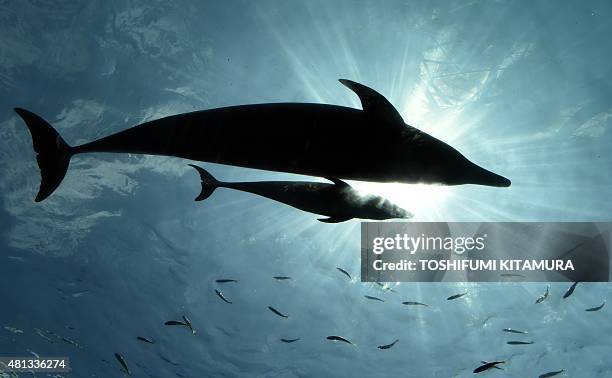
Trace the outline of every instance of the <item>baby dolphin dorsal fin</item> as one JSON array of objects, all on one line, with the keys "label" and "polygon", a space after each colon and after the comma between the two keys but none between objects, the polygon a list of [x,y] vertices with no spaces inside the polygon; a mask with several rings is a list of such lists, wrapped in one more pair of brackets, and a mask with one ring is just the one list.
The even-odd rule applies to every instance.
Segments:
[{"label": "baby dolphin dorsal fin", "polygon": [[342,180],[335,178],[330,177],[326,177],[326,179],[334,183],[336,186],[341,187],[350,187],[350,185]]},{"label": "baby dolphin dorsal fin", "polygon": [[406,127],[402,117],[392,104],[382,95],[376,91],[362,84],[346,79],[338,79],[342,84],[356,93],[361,102],[363,111],[369,115],[383,121],[382,123],[386,126],[390,126],[394,129],[400,129]]}]

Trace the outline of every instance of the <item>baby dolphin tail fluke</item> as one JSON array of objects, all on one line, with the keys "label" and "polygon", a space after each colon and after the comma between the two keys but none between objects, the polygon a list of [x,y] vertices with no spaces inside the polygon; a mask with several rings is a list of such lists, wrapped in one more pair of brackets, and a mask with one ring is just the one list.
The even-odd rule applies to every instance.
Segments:
[{"label": "baby dolphin tail fluke", "polygon": [[386,98],[371,88],[353,81],[341,79],[340,83],[354,92],[361,99],[362,110],[335,105],[306,103],[275,103],[244,105],[204,110],[170,116],[150,121],[82,145],[70,146],[51,125],[38,115],[21,108],[14,108],[15,112],[23,119],[31,134],[41,175],[41,185],[35,201],[42,201],[54,192],[66,174],[70,160],[74,155],[86,153],[126,153],[171,156],[193,160],[281,172],[362,181],[413,183],[452,185],[473,184],[500,187],[510,186],[510,180],[476,165],[451,146],[411,126],[405,124],[400,114]]},{"label": "baby dolphin tail fluke", "polygon": [[381,197],[375,196],[362,197],[349,185],[341,180],[333,178],[328,179],[333,183],[285,181],[236,182],[230,183],[218,181],[207,171],[203,168],[189,163],[189,165],[198,171],[202,182],[202,190],[195,200],[200,201],[209,197],[216,189],[221,187],[255,194],[307,212],[326,216],[329,218],[322,218],[318,220],[327,223],[339,223],[355,218],[380,220],[396,218],[411,218],[412,214]]}]

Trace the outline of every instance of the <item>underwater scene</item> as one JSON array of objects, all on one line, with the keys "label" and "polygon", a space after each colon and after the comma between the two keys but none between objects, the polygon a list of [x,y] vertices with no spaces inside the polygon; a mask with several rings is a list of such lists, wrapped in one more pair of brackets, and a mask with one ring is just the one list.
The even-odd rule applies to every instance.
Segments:
[{"label": "underwater scene", "polygon": [[[0,0],[0,377],[522,377],[612,377],[612,321],[609,304],[610,232],[601,235],[607,259],[590,264],[605,283],[579,279],[521,282],[521,275],[506,274],[496,283],[438,277],[427,282],[367,281],[362,274],[362,222],[610,222],[612,209],[612,1],[401,0],[225,1],[138,1]],[[516,238],[515,249],[540,248],[537,233]],[[47,359],[69,365],[69,370],[27,364]],[[17,371],[16,360],[28,367]]]}]

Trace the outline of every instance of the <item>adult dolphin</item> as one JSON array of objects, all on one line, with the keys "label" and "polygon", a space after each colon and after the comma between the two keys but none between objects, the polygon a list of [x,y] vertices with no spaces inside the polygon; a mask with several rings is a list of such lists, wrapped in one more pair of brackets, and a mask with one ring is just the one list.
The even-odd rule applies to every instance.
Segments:
[{"label": "adult dolphin", "polygon": [[34,113],[20,108],[14,108],[25,122],[33,138],[33,144],[41,174],[41,184],[35,202],[43,201],[58,187],[67,171],[72,155],[93,152],[128,153],[173,156],[194,160],[275,171],[334,178],[381,182],[432,183],[448,185],[471,184],[505,187],[510,186],[510,180],[477,166],[452,147],[413,127],[406,125],[400,115],[387,99],[372,89],[353,81],[341,79],[340,82],[355,92],[360,98],[363,110],[333,105],[302,103],[275,103],[232,106],[175,115],[147,122],[109,136],[75,147],[69,146],[51,125]]}]

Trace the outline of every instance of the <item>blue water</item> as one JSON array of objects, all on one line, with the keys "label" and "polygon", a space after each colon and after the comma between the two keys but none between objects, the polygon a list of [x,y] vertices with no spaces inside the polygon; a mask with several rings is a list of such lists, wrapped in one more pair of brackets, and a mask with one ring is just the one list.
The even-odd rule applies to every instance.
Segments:
[{"label": "blue water", "polygon": [[[197,109],[261,102],[318,102],[360,107],[357,97],[337,82],[340,77],[362,82],[384,94],[409,123],[455,146],[474,162],[512,179],[511,188],[418,186],[350,182],[358,188],[386,196],[415,214],[415,220],[462,221],[609,221],[612,210],[612,48],[612,3],[605,1],[556,2],[534,1],[226,1],[104,1],[0,1],[0,356],[70,356],[74,377],[122,377],[114,352],[124,356],[134,377],[311,377],[353,376],[469,377],[482,360],[508,360],[503,369],[485,373],[490,376],[529,377],[564,368],[568,377],[612,377],[612,326],[608,306],[593,314],[583,311],[612,298],[609,284],[580,284],[570,298],[560,299],[569,284],[552,284],[550,298],[537,306],[533,301],[545,291],[546,284],[391,284],[396,293],[359,281],[359,221],[323,225],[314,216],[253,195],[221,189],[205,202],[192,202],[199,191],[199,179],[183,159],[115,154],[82,155],[75,158],[61,187],[45,202],[33,203],[40,178],[28,132],[11,108],[21,106],[47,118],[71,145],[86,142],[150,119]],[[204,164],[216,176],[227,181],[304,178],[290,175]],[[529,330],[533,345],[511,346],[505,342],[519,337],[501,332],[506,327]],[[198,333],[162,325],[183,315],[189,316]],[[357,346],[324,340],[329,334],[347,337]],[[407,308],[399,303],[406,300],[426,302],[430,307]],[[445,297],[467,290],[470,296],[449,303]],[[284,320],[266,309],[270,305],[290,316]],[[217,278],[236,278],[238,283],[214,284]],[[222,302],[213,291],[218,288],[233,304]],[[353,281],[336,271],[338,265],[352,273]],[[155,345],[137,341],[137,336],[153,337]],[[385,303],[366,300],[365,294],[383,297]],[[289,281],[273,281],[275,275],[292,276]],[[375,348],[399,339],[392,349]],[[302,339],[287,345],[279,338]]]}]

